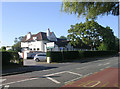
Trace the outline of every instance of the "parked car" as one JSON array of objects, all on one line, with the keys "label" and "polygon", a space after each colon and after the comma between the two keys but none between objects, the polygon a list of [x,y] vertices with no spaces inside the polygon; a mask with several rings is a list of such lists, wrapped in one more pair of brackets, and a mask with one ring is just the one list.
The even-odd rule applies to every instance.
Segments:
[{"label": "parked car", "polygon": [[39,53],[34,56],[34,60],[37,62],[42,61],[46,61],[47,60],[46,53]]},{"label": "parked car", "polygon": [[28,56],[27,59],[33,59],[36,54],[30,54],[29,58]]}]

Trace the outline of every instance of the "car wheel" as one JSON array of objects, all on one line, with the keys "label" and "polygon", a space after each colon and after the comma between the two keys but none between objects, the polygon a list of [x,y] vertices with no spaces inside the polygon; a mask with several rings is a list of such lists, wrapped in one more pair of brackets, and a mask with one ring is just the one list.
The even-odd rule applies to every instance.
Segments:
[{"label": "car wheel", "polygon": [[34,60],[37,62],[41,61],[37,58]]}]

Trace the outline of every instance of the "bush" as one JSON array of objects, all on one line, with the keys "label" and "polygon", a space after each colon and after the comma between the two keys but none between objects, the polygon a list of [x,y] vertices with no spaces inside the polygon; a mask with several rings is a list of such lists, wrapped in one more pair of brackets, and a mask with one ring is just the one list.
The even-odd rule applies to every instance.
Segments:
[{"label": "bush", "polygon": [[79,57],[79,52],[77,51],[64,51],[63,54],[64,60],[68,59],[66,60],[71,59],[69,60],[74,59],[75,59]]},{"label": "bush", "polygon": [[99,47],[98,46],[98,50],[103,51],[104,51],[108,50],[108,46],[104,43],[101,43]]},{"label": "bush", "polygon": [[61,51],[57,52],[53,51],[51,52],[47,52],[47,57],[51,57],[51,61],[54,62],[58,62],[68,60],[66,61],[71,60],[80,59],[84,58],[97,57],[101,57],[111,55],[117,54],[117,52],[115,51],[67,51],[59,52]]},{"label": "bush", "polygon": [[17,52],[12,52],[2,51],[4,52],[0,52],[0,55],[2,55],[2,62],[3,66],[5,64],[10,64],[10,61],[13,60],[18,60],[19,58],[19,56]]},{"label": "bush", "polygon": [[53,62],[57,62],[62,61],[63,57],[62,59],[62,53],[60,52],[47,52],[47,57],[51,57],[51,61]]},{"label": "bush", "polygon": [[3,66],[5,64],[9,64],[11,59],[12,59],[12,55],[8,52],[4,51],[5,52],[0,52],[0,53],[2,56],[2,61],[1,59]]}]

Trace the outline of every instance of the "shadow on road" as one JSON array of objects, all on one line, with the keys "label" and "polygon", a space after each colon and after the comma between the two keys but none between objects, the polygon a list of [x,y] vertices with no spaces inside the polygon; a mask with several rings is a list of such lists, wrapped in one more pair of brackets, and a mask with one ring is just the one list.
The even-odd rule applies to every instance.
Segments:
[{"label": "shadow on road", "polygon": [[85,58],[73,60],[65,60],[64,63],[66,62],[77,63],[83,63],[95,61],[99,60],[103,60],[109,58],[115,57],[119,57],[119,55],[110,55],[112,56],[99,57],[89,58]]},{"label": "shadow on road", "polygon": [[23,73],[31,72],[36,71],[49,70],[47,69],[59,68],[57,67],[52,67],[38,66],[22,66],[24,67],[13,68],[15,69],[2,70],[2,74],[3,76],[16,74]]}]

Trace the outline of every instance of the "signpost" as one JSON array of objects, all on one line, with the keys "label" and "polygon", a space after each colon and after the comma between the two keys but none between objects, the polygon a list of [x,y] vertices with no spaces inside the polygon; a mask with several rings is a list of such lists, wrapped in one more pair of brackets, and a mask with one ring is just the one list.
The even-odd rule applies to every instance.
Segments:
[{"label": "signpost", "polygon": [[[54,42],[50,42],[46,44],[46,48],[49,49],[51,49],[52,52],[52,48],[55,48],[55,43]],[[47,63],[50,63],[51,62],[51,58],[49,57],[47,57]]]}]

